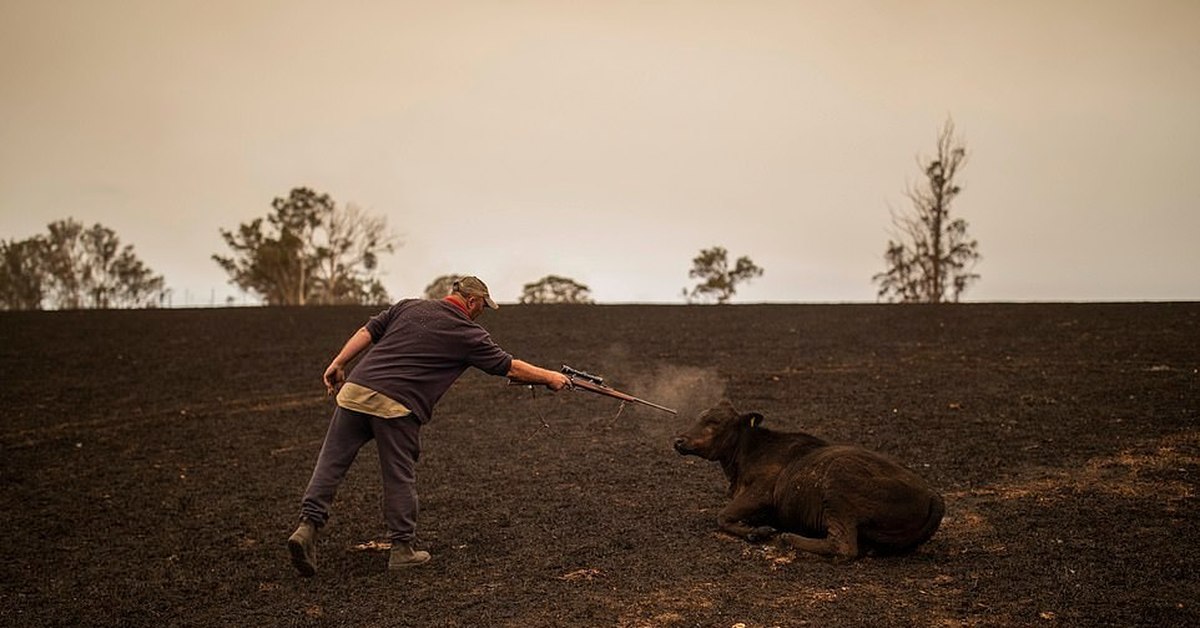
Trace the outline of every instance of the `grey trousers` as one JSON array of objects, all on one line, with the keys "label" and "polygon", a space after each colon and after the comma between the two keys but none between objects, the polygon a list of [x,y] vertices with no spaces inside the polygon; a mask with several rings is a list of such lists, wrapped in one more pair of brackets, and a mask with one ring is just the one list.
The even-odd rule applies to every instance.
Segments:
[{"label": "grey trousers", "polygon": [[374,437],[377,445],[383,486],[383,511],[390,538],[393,542],[411,542],[415,536],[418,502],[415,484],[415,466],[420,454],[420,422],[413,416],[385,419],[338,407],[333,415],[315,467],[301,504],[301,516],[321,528],[327,521],[337,489],[361,447]]}]

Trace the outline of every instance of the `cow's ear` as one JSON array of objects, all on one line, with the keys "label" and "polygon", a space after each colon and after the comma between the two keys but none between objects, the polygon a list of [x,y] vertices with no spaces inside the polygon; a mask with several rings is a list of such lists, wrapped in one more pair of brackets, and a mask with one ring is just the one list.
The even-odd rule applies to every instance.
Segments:
[{"label": "cow's ear", "polygon": [[755,412],[745,415],[748,419],[748,423],[750,427],[758,427],[762,422],[764,418],[762,414]]}]

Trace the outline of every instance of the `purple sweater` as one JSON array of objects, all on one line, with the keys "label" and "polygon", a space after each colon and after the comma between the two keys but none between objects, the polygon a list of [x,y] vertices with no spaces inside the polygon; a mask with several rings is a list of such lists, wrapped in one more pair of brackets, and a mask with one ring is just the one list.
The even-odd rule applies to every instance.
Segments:
[{"label": "purple sweater", "polygon": [[421,423],[428,423],[432,417],[434,405],[467,368],[473,366],[489,374],[501,376],[509,372],[513,358],[495,343],[485,329],[473,321],[457,305],[441,300],[405,299],[369,319],[365,326],[372,339],[372,347],[354,368],[347,381],[369,388],[405,405],[413,412]]}]

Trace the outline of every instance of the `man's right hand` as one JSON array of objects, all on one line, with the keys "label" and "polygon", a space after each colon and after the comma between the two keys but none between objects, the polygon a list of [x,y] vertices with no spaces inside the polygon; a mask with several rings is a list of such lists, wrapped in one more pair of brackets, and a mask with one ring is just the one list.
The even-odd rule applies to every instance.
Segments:
[{"label": "man's right hand", "polygon": [[506,376],[511,380],[524,384],[541,384],[553,391],[557,391],[570,387],[570,380],[566,375],[560,372],[541,368],[519,359],[513,359],[510,369]]},{"label": "man's right hand", "polygon": [[570,379],[562,373],[553,371],[547,371],[550,375],[550,380],[546,385],[550,390],[557,391],[570,387]]}]

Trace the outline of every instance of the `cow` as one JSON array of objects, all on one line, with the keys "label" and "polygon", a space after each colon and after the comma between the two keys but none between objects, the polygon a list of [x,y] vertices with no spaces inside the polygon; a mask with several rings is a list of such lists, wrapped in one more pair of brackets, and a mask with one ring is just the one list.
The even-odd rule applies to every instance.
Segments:
[{"label": "cow", "polygon": [[674,439],[674,448],[680,455],[692,455],[720,463],[728,479],[731,502],[720,511],[717,522],[721,530],[754,543],[777,537],[782,544],[844,562],[867,554],[894,555],[909,553],[936,533],[945,510],[943,498],[920,476],[888,457],[855,445],[833,444],[807,433],[774,431],[761,426],[763,415],[757,412],[739,413],[727,398],[702,414],[695,425]]}]

